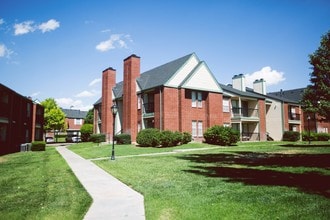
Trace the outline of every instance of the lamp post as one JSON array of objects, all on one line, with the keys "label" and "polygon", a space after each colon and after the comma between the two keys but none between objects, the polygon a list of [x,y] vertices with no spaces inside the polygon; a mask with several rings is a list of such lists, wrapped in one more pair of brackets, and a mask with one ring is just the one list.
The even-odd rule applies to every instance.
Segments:
[{"label": "lamp post", "polygon": [[310,115],[307,116],[308,126],[308,140],[310,145],[311,142],[310,137],[311,139],[310,134],[310,118],[311,120]]},{"label": "lamp post", "polygon": [[118,111],[118,109],[116,105],[117,104],[113,104],[111,108],[111,110],[113,117],[113,132],[112,149],[111,160],[115,160],[115,154],[114,145],[115,129],[115,118]]}]

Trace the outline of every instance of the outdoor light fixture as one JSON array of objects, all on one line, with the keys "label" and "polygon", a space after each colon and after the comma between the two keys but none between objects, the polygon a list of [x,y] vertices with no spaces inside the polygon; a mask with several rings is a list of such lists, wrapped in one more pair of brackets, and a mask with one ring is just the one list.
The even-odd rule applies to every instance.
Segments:
[{"label": "outdoor light fixture", "polygon": [[311,141],[310,138],[311,140],[310,129],[310,118],[311,120],[310,115],[307,116],[308,126],[308,135],[309,133],[308,138],[309,143],[310,145]]},{"label": "outdoor light fixture", "polygon": [[118,111],[118,109],[116,105],[117,104],[113,104],[111,108],[111,110],[113,117],[113,132],[112,145],[112,149],[111,160],[115,160],[115,152],[114,147],[115,131],[115,121],[116,115]]}]

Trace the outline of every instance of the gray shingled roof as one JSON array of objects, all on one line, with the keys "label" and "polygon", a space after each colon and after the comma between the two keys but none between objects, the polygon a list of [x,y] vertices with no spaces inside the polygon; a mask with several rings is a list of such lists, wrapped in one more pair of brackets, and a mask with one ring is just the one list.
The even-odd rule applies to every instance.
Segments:
[{"label": "gray shingled roof", "polygon": [[141,74],[137,81],[141,89],[141,90],[145,90],[153,88],[164,85],[187,61],[193,54],[190,54],[185,56],[155,68],[145,72]]},{"label": "gray shingled roof", "polygon": [[72,109],[62,109],[62,110],[66,116],[66,118],[70,118],[83,119],[86,117],[87,113],[87,111],[83,111]]},{"label": "gray shingled roof", "polygon": [[295,102],[298,103],[301,101],[303,93],[306,88],[300,88],[296,89],[282,91],[268,93],[267,95],[271,96],[275,98],[280,98],[290,100]]},{"label": "gray shingled roof", "polygon": [[[137,82],[142,90],[145,90],[153,88],[164,85],[189,59],[195,53],[192,53],[187,55],[167,63],[143,73],[137,78]],[[116,98],[122,97],[123,93],[123,81],[117,83],[113,90],[114,93]],[[95,101],[94,105],[98,105],[102,102],[101,98],[96,102]]]},{"label": "gray shingled roof", "polygon": [[242,97],[248,97],[260,99],[264,99],[266,98],[262,95],[258,94],[254,92],[249,91],[249,89],[248,89],[245,91],[241,91],[237,89],[235,89],[231,86],[222,84],[219,83],[220,87],[222,88],[224,92],[227,92],[232,93],[238,95]]}]

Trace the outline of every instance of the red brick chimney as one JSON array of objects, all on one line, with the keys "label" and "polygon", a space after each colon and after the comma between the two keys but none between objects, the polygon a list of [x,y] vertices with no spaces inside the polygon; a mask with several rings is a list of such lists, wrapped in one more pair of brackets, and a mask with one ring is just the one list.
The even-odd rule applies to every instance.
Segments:
[{"label": "red brick chimney", "polygon": [[123,91],[123,132],[126,133],[131,134],[131,138],[132,142],[136,142],[137,130],[138,132],[137,123],[138,116],[137,105],[136,83],[136,79],[140,76],[140,58],[134,54],[124,59],[124,75],[123,80],[124,84]]},{"label": "red brick chimney", "polygon": [[110,67],[110,68],[105,69],[102,74],[102,92],[101,121],[102,121],[101,128],[101,133],[105,134],[107,138],[108,142],[109,141],[109,137],[113,134],[113,130],[112,126],[113,122],[113,118],[111,110],[111,106],[113,105],[112,96],[112,89],[115,87],[116,83],[116,70]]}]

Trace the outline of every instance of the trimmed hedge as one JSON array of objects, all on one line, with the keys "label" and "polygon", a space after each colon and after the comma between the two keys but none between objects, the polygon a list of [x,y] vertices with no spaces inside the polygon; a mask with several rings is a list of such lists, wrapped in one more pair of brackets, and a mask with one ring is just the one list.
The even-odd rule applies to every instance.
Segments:
[{"label": "trimmed hedge", "polygon": [[206,143],[211,144],[225,146],[229,146],[238,142],[239,140],[239,132],[229,127],[227,127],[215,125],[215,126],[208,128],[206,132],[204,134],[204,138]]},{"label": "trimmed hedge", "polygon": [[296,131],[285,131],[283,134],[283,141],[290,141],[295,142],[299,140],[300,138],[300,133]]},{"label": "trimmed hedge", "polygon": [[182,144],[186,144],[192,141],[192,135],[188,132],[183,132],[182,140]]},{"label": "trimmed hedge", "polygon": [[90,136],[90,141],[95,143],[99,143],[104,142],[106,141],[106,137],[105,134],[93,134],[91,135]]},{"label": "trimmed hedge", "polygon": [[124,134],[120,134],[115,136],[115,140],[117,143],[118,144],[131,144],[131,136],[130,134],[122,133]]},{"label": "trimmed hedge", "polygon": [[191,134],[187,132],[182,133],[177,131],[173,132],[168,130],[163,131],[159,131],[158,129],[153,128],[149,128],[140,131],[137,136],[137,142],[140,146],[145,147],[154,147],[158,146],[163,147],[171,147],[176,146],[180,144],[185,144],[189,143],[192,139]]},{"label": "trimmed hedge", "polygon": [[310,141],[329,141],[330,139],[330,134],[328,133],[322,133],[310,132],[310,136],[309,137],[309,132],[305,131],[301,133],[302,137],[302,140],[305,141],[309,141],[310,138]]},{"label": "trimmed hedge", "polygon": [[32,141],[31,151],[45,151],[46,143],[43,141],[34,141],[33,143]]},{"label": "trimmed hedge", "polygon": [[142,147],[155,147],[159,145],[160,143],[160,136],[161,134],[159,130],[154,128],[146,128],[148,129],[144,129],[139,132],[136,139],[137,143]]}]

